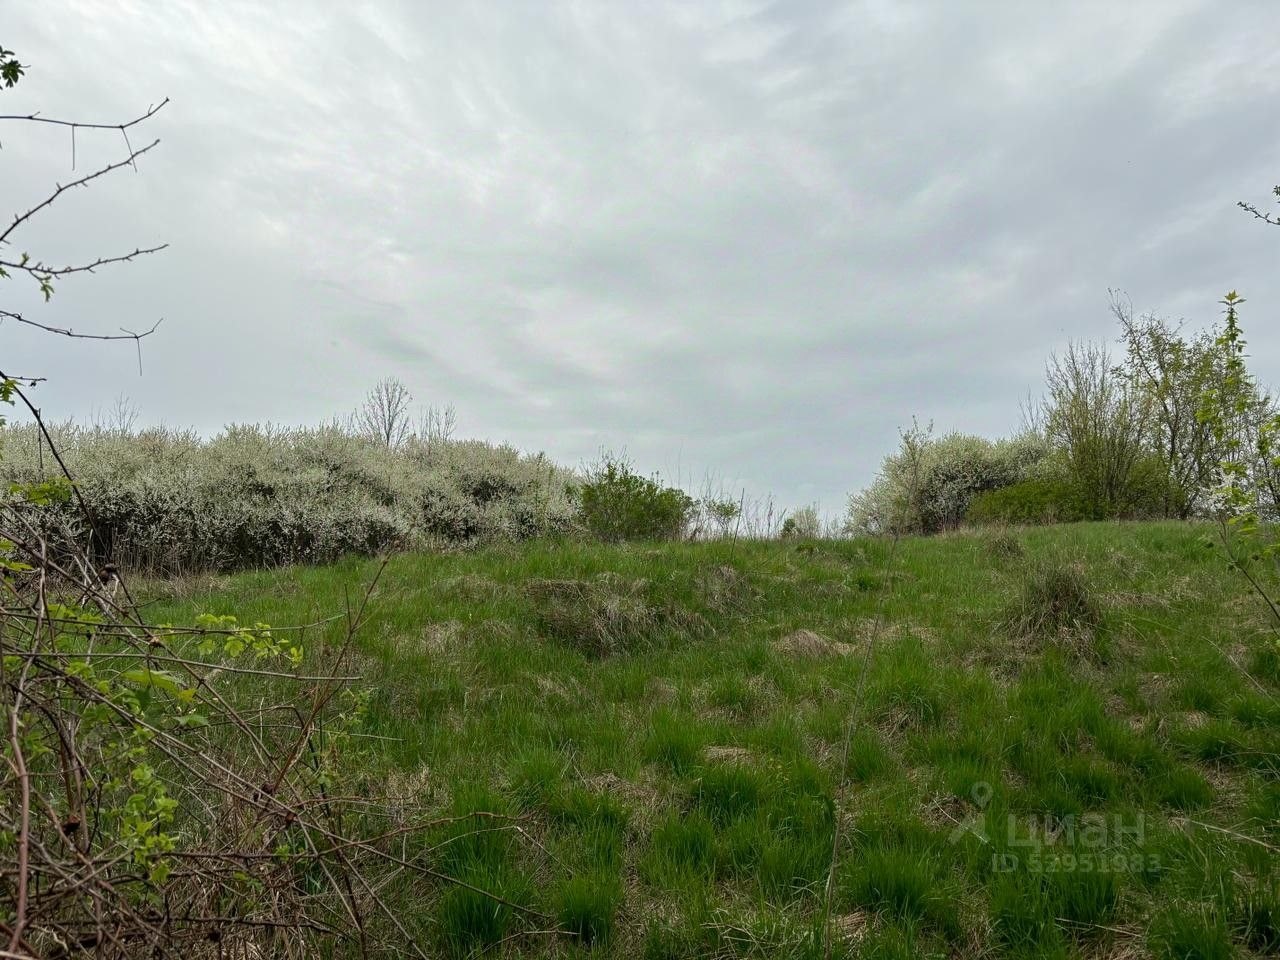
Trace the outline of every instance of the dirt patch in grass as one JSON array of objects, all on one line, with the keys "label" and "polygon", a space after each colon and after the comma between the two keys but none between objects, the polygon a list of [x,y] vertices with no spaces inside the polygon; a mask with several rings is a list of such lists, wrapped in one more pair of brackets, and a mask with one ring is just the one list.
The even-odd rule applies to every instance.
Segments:
[{"label": "dirt patch in grass", "polygon": [[1138,929],[1128,930],[1113,927],[1108,930],[1124,938],[1115,943],[1097,945],[1088,956],[1095,957],[1099,960],[1147,960],[1151,955],[1146,949],[1141,939],[1141,933]]},{"label": "dirt patch in grass", "polygon": [[1172,578],[1162,589],[1137,590],[1114,590],[1107,593],[1104,598],[1104,602],[1109,608],[1121,610],[1128,608],[1144,610],[1168,611],[1180,604],[1196,599],[1199,595],[1192,579],[1186,575]]},{"label": "dirt patch in grass", "polygon": [[645,694],[648,699],[657,703],[669,704],[678,702],[680,698],[680,692],[677,687],[667,681],[660,678],[651,678],[646,685]]},{"label": "dirt patch in grass", "polygon": [[1139,675],[1137,684],[1139,697],[1148,709],[1163,703],[1167,697],[1173,681],[1167,673],[1159,672],[1148,672]]},{"label": "dirt patch in grass", "polygon": [[410,770],[393,768],[387,772],[383,783],[384,797],[398,808],[415,808],[428,802],[438,801],[440,791],[436,776],[428,766],[423,765]]},{"label": "dirt patch in grass", "polygon": [[1184,712],[1180,718],[1182,726],[1188,729],[1198,729],[1206,725],[1210,718],[1206,713],[1195,710]]},{"label": "dirt patch in grass", "polygon": [[664,807],[664,799],[662,793],[652,785],[623,778],[609,771],[582,780],[583,786],[594,792],[612,797],[624,803],[632,813],[632,826],[643,832],[650,827]]},{"label": "dirt patch in grass", "polygon": [[557,679],[551,676],[543,674],[535,674],[530,676],[533,684],[545,697],[563,700],[567,703],[580,702],[583,694],[579,685],[571,678]]}]

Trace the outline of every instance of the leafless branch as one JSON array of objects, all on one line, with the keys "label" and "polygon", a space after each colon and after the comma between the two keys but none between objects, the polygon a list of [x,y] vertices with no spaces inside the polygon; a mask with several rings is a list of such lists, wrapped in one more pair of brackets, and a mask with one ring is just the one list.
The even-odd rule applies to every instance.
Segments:
[{"label": "leafless branch", "polygon": [[62,328],[34,321],[16,312],[0,309],[0,319],[7,318],[42,330],[46,332],[77,339],[85,339],[107,341],[127,340],[138,341],[152,334],[164,319],[157,320],[148,330],[137,332],[123,330],[118,334],[93,334],[76,332],[68,328]]},{"label": "leafless branch", "polygon": [[153,106],[149,107],[145,113],[129,121],[117,124],[101,123],[91,123],[42,117],[38,112],[21,115],[0,115],[0,121],[26,121],[58,125],[78,129],[96,129],[124,131],[143,122],[157,113],[171,101],[166,97],[163,101]]}]

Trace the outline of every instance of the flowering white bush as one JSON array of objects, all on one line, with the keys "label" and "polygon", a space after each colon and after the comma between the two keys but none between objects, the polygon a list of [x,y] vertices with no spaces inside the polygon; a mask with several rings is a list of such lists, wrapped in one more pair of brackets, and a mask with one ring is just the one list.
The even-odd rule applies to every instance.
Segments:
[{"label": "flowering white bush", "polygon": [[1051,449],[1042,438],[1034,434],[994,442],[980,437],[953,433],[935,439],[927,430],[916,428],[904,433],[900,450],[886,457],[875,480],[868,488],[850,497],[845,530],[856,535],[901,532],[935,532],[960,525],[974,495],[1018,482],[1028,477],[1048,456]]},{"label": "flowering white bush", "polygon": [[[65,424],[50,429],[116,560],[146,569],[169,571],[329,561],[347,553],[367,553],[446,540],[517,539],[566,530],[573,522],[572,475],[540,455],[529,457],[510,447],[480,442],[412,439],[394,451],[334,426],[312,429],[285,429],[271,426],[233,425],[209,441],[189,431],[160,428],[135,433]],[[55,476],[57,466],[31,426],[5,429],[3,474],[7,481],[33,482]]]}]

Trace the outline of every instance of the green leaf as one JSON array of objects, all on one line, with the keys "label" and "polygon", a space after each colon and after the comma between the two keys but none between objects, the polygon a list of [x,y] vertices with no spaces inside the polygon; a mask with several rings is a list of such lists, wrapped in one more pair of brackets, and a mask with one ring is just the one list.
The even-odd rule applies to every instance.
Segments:
[{"label": "green leaf", "polygon": [[122,678],[143,688],[154,688],[176,696],[180,696],[182,688],[177,678],[165,671],[153,670],[149,668],[141,668],[122,672]]}]

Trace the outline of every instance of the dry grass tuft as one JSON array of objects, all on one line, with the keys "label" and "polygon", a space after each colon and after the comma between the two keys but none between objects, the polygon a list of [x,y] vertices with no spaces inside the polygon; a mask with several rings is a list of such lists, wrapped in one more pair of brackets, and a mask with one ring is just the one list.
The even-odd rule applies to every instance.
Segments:
[{"label": "dry grass tuft", "polygon": [[505,589],[504,585],[484,576],[468,573],[448,578],[440,583],[440,587],[446,595],[464,601],[478,603],[489,602],[501,595]]},{"label": "dry grass tuft", "polygon": [[776,641],[773,645],[773,649],[780,654],[797,659],[818,658],[849,654],[855,649],[853,645],[834,641],[812,630],[800,629]]},{"label": "dry grass tuft", "polygon": [[421,635],[423,652],[434,654],[443,654],[455,648],[460,642],[462,635],[462,622],[455,620],[450,620],[439,622],[432,622],[423,626]]},{"label": "dry grass tuft", "polygon": [[1052,642],[1070,652],[1092,658],[1099,654],[1098,640],[1104,621],[1103,608],[1081,565],[1051,559],[1033,564],[1024,572],[1015,597],[1003,616],[1003,625],[1007,632],[1020,639]]},{"label": "dry grass tuft", "polygon": [[850,944],[858,944],[865,938],[870,922],[870,916],[866,911],[856,910],[852,912],[831,918],[833,939]]},{"label": "dry grass tuft", "polygon": [[740,764],[754,764],[760,759],[755,752],[747,748],[734,746],[718,745],[708,745],[703,752],[704,758],[711,763]]},{"label": "dry grass tuft", "polygon": [[703,570],[698,577],[699,592],[710,609],[719,613],[740,613],[745,611],[756,597],[746,577],[738,569],[728,565],[721,565]]},{"label": "dry grass tuft", "polygon": [[999,562],[1010,562],[1022,559],[1025,555],[1025,547],[1013,534],[1006,530],[997,530],[987,534],[983,537],[985,550],[994,559]]},{"label": "dry grass tuft", "polygon": [[682,607],[653,600],[648,580],[624,578],[613,574],[603,574],[592,579],[537,579],[529,581],[526,591],[536,606],[535,617],[540,633],[592,656],[603,656],[635,650],[656,639],[659,634],[671,631],[697,633],[706,625],[698,615]]}]

